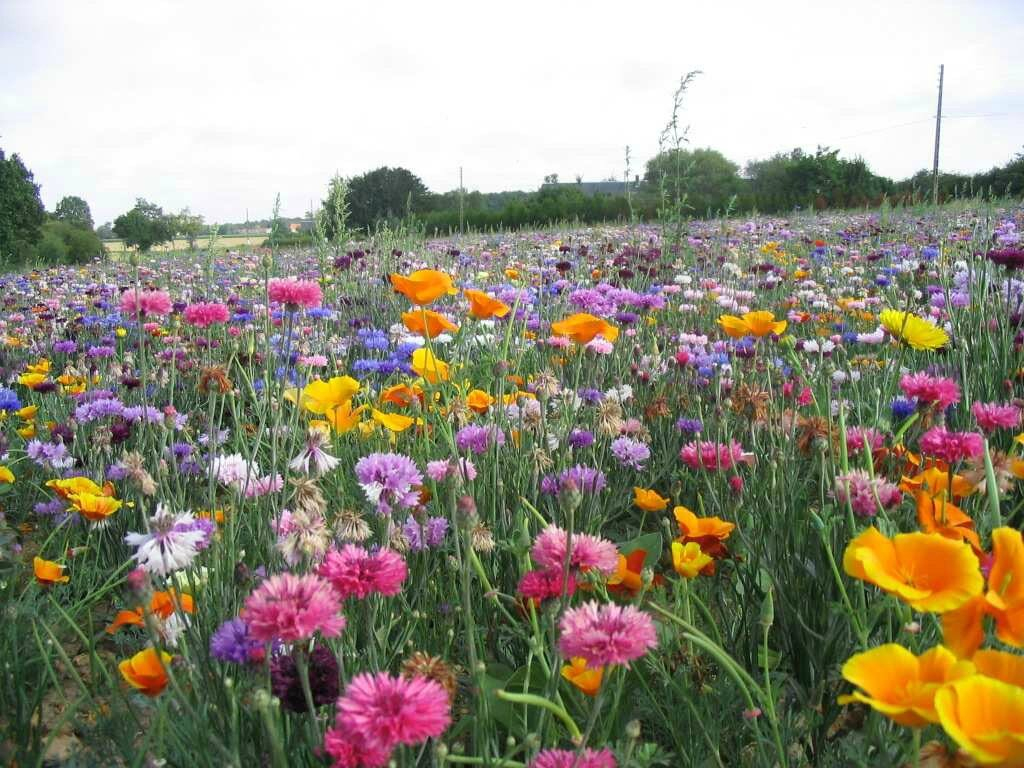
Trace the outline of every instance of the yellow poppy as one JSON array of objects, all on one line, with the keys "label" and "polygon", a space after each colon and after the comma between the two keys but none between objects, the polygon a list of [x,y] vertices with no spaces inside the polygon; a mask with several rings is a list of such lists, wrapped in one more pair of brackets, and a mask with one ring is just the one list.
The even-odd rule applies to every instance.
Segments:
[{"label": "yellow poppy", "polygon": [[890,540],[872,526],[847,545],[843,562],[846,574],[874,584],[887,593],[897,596],[917,610],[941,613],[959,608],[981,592],[983,585],[978,558],[968,545],[936,534],[916,533],[898,534]]},{"label": "yellow poppy", "polygon": [[927,320],[908,312],[890,309],[881,312],[879,319],[882,326],[895,338],[905,343],[916,350],[935,350],[944,347],[949,342],[949,337],[946,331]]},{"label": "yellow poppy", "polygon": [[655,490],[638,487],[634,487],[634,505],[645,512],[657,512],[664,511],[667,507],[670,499],[661,497]]},{"label": "yellow poppy", "polygon": [[123,506],[123,502],[112,497],[108,496],[89,493],[78,493],[69,497],[74,509],[87,519],[93,522],[102,522],[115,513]]},{"label": "yellow poppy", "polygon": [[586,659],[581,657],[573,657],[568,665],[563,665],[561,672],[562,677],[568,681],[586,695],[591,697],[596,696],[600,688],[603,676],[604,667],[588,667]]},{"label": "yellow poppy", "polygon": [[358,424],[361,414],[366,410],[367,406],[363,405],[353,409],[351,406],[351,401],[347,401],[331,409],[324,413],[324,421],[339,434],[344,434],[350,431]]},{"label": "yellow poppy", "polygon": [[18,376],[18,383],[32,389],[36,388],[47,380],[47,375],[43,373],[26,373]]},{"label": "yellow poppy", "polygon": [[45,483],[46,487],[52,489],[62,498],[66,499],[75,494],[88,493],[99,495],[113,495],[113,487],[109,485],[101,487],[88,478],[79,476],[61,479],[51,479]]},{"label": "yellow poppy", "polygon": [[707,566],[713,562],[713,558],[704,552],[698,543],[692,541],[684,544],[675,540],[671,546],[673,568],[678,574],[688,579],[694,579]]},{"label": "yellow poppy", "polygon": [[64,574],[64,566],[52,561],[46,560],[37,556],[33,558],[33,565],[34,575],[38,583],[45,585],[68,582],[70,577]]},{"label": "yellow poppy", "polygon": [[403,295],[414,304],[421,306],[429,305],[445,294],[455,294],[452,279],[448,274],[434,270],[418,270],[407,276],[396,274],[390,274],[390,280],[395,290]]},{"label": "yellow poppy", "polygon": [[498,300],[479,290],[467,289],[463,291],[470,304],[469,315],[477,319],[489,319],[493,317],[504,317],[509,313],[510,307],[502,301]]},{"label": "yellow poppy", "polygon": [[740,317],[729,315],[723,315],[719,318],[718,323],[728,336],[738,339],[747,336],[763,337],[770,334],[781,335],[785,330],[788,324],[786,320],[776,321],[772,312],[766,311],[747,312]]},{"label": "yellow poppy", "polygon": [[600,318],[588,313],[578,313],[551,324],[551,330],[554,335],[567,337],[579,344],[587,344],[600,334],[608,342],[613,342],[618,338],[619,328]]},{"label": "yellow poppy", "polygon": [[28,405],[14,412],[18,417],[25,421],[31,421],[36,417],[38,410],[38,405]]},{"label": "yellow poppy", "polygon": [[952,739],[981,765],[1024,766],[1024,689],[983,675],[974,675],[945,685],[935,696],[935,709],[942,727]]},{"label": "yellow poppy", "polygon": [[15,482],[15,477],[12,471],[6,466],[0,465],[0,483],[10,484]]},{"label": "yellow poppy", "polygon": [[416,373],[430,383],[435,384],[449,379],[449,368],[448,364],[435,357],[433,353],[424,347],[416,349],[412,356],[411,367]]},{"label": "yellow poppy", "polygon": [[325,414],[330,410],[350,401],[359,390],[360,386],[359,382],[350,376],[333,377],[327,381],[315,380],[306,385],[302,390],[290,389],[285,392],[285,399],[297,403],[308,411],[315,414]]},{"label": "yellow poppy", "polygon": [[903,726],[920,727],[939,721],[935,706],[936,693],[945,683],[973,674],[974,668],[970,662],[960,662],[952,652],[942,646],[936,646],[918,657],[898,644],[885,644],[853,656],[842,666],[842,676],[860,689],[852,694],[838,697],[839,704],[855,702],[866,704]]},{"label": "yellow poppy", "polygon": [[401,432],[407,429],[419,420],[422,424],[422,420],[400,414],[382,412],[376,409],[372,409],[372,416],[373,420],[392,432]]}]

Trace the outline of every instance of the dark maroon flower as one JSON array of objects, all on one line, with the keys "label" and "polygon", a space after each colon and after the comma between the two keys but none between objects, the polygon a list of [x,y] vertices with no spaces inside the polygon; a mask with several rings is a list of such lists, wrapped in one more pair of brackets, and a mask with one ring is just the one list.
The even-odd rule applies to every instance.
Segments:
[{"label": "dark maroon flower", "polygon": [[1009,270],[1015,270],[1024,268],[1024,249],[1018,248],[1003,248],[989,251],[986,256],[990,261],[996,264],[1004,266]]},{"label": "dark maroon flower", "polygon": [[[309,683],[314,706],[319,707],[335,701],[339,695],[338,672],[338,663],[332,651],[325,645],[317,645],[309,655],[308,664]],[[295,712],[304,712],[308,710],[296,662],[291,655],[278,655],[271,659],[271,683],[273,694],[280,699],[282,708]]]}]

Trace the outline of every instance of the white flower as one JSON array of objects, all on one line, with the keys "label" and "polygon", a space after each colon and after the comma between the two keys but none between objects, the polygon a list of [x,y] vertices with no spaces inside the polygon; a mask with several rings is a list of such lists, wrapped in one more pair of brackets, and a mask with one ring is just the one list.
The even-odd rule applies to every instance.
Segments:
[{"label": "white flower", "polygon": [[133,557],[146,572],[164,576],[189,566],[208,537],[206,532],[192,527],[195,521],[191,513],[186,512],[175,515],[163,505],[159,503],[156,514],[149,521],[150,532],[146,533],[131,532],[125,536],[125,542],[137,549]]}]

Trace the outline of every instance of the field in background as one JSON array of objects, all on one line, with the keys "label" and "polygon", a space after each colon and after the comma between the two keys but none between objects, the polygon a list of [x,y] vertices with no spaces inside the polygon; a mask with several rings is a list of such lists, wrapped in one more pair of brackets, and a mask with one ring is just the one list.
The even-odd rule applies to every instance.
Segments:
[{"label": "field in background", "polygon": [[[244,246],[260,246],[265,239],[265,235],[252,234],[250,235],[239,235],[221,236],[217,238],[217,242],[220,247],[229,248]],[[155,252],[164,252],[184,250],[188,250],[188,241],[180,238],[168,243],[151,248]],[[104,240],[103,244],[108,253],[124,253],[127,249],[122,239]],[[196,248],[201,249],[207,248],[209,237],[201,237],[196,240]]]}]

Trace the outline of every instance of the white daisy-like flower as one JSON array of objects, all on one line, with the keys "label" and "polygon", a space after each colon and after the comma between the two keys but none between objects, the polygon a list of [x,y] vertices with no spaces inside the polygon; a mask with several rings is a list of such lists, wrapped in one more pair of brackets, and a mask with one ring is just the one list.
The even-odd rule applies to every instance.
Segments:
[{"label": "white daisy-like flower", "polygon": [[158,504],[156,513],[149,521],[149,533],[128,533],[125,537],[125,542],[136,549],[133,557],[146,572],[163,576],[188,567],[192,563],[199,551],[207,542],[207,533],[205,529],[197,525],[193,515],[187,512],[175,514],[162,504]]}]

